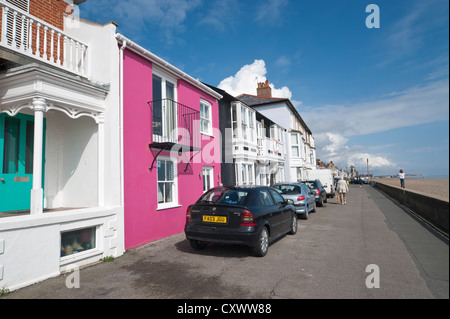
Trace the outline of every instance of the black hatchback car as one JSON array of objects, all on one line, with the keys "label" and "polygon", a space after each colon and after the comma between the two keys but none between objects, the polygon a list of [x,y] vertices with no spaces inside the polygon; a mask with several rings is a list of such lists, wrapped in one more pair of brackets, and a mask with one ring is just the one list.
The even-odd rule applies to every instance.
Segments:
[{"label": "black hatchback car", "polygon": [[314,193],[317,206],[322,206],[324,205],[322,204],[327,202],[327,195],[326,190],[323,186],[319,179],[315,179],[317,180],[310,180],[302,182],[305,183]]},{"label": "black hatchback car", "polygon": [[253,187],[218,187],[210,189],[194,204],[187,208],[186,217],[185,234],[192,247],[197,250],[206,248],[207,243],[215,243],[245,245],[251,247],[254,255],[262,257],[267,254],[269,243],[287,233],[294,235],[297,231],[297,216],[290,200],[285,201],[279,193],[272,188],[264,186],[255,186]]}]

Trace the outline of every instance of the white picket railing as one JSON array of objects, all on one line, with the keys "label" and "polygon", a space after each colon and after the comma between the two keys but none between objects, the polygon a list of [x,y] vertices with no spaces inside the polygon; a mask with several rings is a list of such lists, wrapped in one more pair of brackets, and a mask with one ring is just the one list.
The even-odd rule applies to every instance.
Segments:
[{"label": "white picket railing", "polygon": [[77,74],[83,76],[87,76],[87,66],[88,46],[67,34],[62,30],[55,27],[8,3],[4,0],[0,0],[1,20],[1,34],[0,45],[13,51]]}]

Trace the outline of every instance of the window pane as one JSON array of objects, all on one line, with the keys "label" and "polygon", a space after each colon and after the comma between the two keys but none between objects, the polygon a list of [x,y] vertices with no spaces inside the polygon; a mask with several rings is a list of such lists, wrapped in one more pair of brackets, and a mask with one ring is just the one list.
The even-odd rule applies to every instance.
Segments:
[{"label": "window pane", "polygon": [[165,98],[169,99],[174,100],[175,96],[174,95],[174,84],[170,83],[171,82],[166,81],[166,96]]},{"label": "window pane", "polygon": [[200,107],[200,116],[204,118],[205,116],[205,112],[204,107],[205,107],[201,102]]},{"label": "window pane", "polygon": [[18,172],[19,149],[20,131],[20,120],[16,118],[5,117],[4,138],[4,143],[3,174],[17,174]]},{"label": "window pane", "polygon": [[273,197],[275,201],[275,203],[284,203],[284,200],[282,196],[277,192],[271,189],[269,189],[269,190]]},{"label": "window pane", "polygon": [[166,161],[160,160],[159,159],[157,163],[158,171],[158,181],[165,181],[166,176],[165,172],[166,170]]},{"label": "window pane", "polygon": [[73,231],[61,233],[61,257],[70,255],[87,250],[96,248],[96,227],[89,228]]},{"label": "window pane", "polygon": [[298,143],[298,135],[296,134],[291,134],[291,143],[297,145]]},{"label": "window pane", "polygon": [[292,156],[298,157],[299,155],[299,148],[297,146],[293,146],[292,149]]},{"label": "window pane", "polygon": [[158,183],[158,203],[164,203],[164,183]]},{"label": "window pane", "polygon": [[33,172],[33,157],[34,137],[34,122],[30,121],[27,121],[26,130],[26,150],[25,169],[25,173],[28,174],[32,174]]},{"label": "window pane", "polygon": [[171,161],[166,161],[166,181],[173,181],[174,179],[174,163]]},{"label": "window pane", "polygon": [[210,117],[209,111],[210,113],[210,109],[209,106],[205,105],[204,106],[204,116],[208,121]]},{"label": "window pane", "polygon": [[244,109],[241,105],[241,119],[242,123],[246,123],[247,122],[246,120],[246,116],[245,107]]},{"label": "window pane", "polygon": [[152,92],[153,96],[153,102],[152,106],[153,116],[153,134],[158,135],[162,135],[162,100],[161,102],[162,96],[162,80],[159,76],[153,75],[153,80],[152,84],[153,88]]},{"label": "window pane", "polygon": [[261,190],[260,193],[261,198],[265,206],[270,206],[274,205],[273,201],[270,195],[267,190]]},{"label": "window pane", "polygon": [[172,202],[173,200],[173,183],[164,183],[165,191],[165,202],[168,203]]}]

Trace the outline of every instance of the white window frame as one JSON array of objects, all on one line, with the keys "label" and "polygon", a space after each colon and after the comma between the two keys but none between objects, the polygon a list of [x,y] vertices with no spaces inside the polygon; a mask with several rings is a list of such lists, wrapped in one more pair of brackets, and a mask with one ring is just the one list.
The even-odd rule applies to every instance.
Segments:
[{"label": "white window frame", "polygon": [[242,162],[238,164],[239,169],[238,173],[239,175],[239,185],[255,185],[254,163],[244,163]]},{"label": "white window frame", "polygon": [[[161,96],[162,100],[168,99],[167,94],[167,82],[173,85],[174,89],[174,95],[173,99],[176,104],[178,100],[178,94],[177,80],[173,77],[166,73],[162,70],[153,67],[152,74],[152,84],[153,82],[153,75],[155,75],[161,79]],[[178,116],[178,109],[176,105],[174,106],[173,115],[175,119],[174,126],[174,131],[170,135],[166,124],[167,120],[166,115],[167,117],[167,111],[165,103],[163,103],[162,118],[162,137],[168,137],[170,136],[174,138],[178,136],[178,120],[177,122]],[[154,139],[156,140],[159,138],[154,136]]]},{"label": "white window frame", "polygon": [[[200,133],[208,135],[212,135],[212,104],[204,99],[200,99],[200,122],[201,120],[200,127]],[[206,107],[208,110],[208,117],[204,117],[204,114],[202,114],[202,105],[204,110]],[[207,123],[207,131],[203,130],[203,123]]]},{"label": "white window frame", "polygon": [[[178,180],[177,161],[169,157],[163,156],[158,156],[157,161],[157,179],[156,177],[157,183],[157,195],[158,209],[164,209],[176,207],[179,207],[178,200]],[[159,163],[160,161],[172,162],[173,166],[173,177],[174,175],[173,181],[168,180],[166,175],[164,181],[159,181],[159,170],[160,168]],[[172,201],[168,202],[164,202],[160,203],[158,198],[159,192],[159,183],[172,183]],[[164,198],[164,193],[163,196]]]},{"label": "white window frame", "polygon": [[[300,158],[301,156],[301,150],[300,137],[298,133],[291,133],[290,139],[291,145],[291,156],[296,158]],[[296,135],[297,143],[294,143],[292,137]],[[293,149],[296,148],[297,150],[298,155],[295,155]]]},{"label": "white window frame", "polygon": [[[202,171],[203,187],[203,191],[204,193],[209,190],[209,189],[214,187],[214,167],[207,166],[203,166]],[[209,181],[209,188],[205,187],[206,185],[205,181]]]}]

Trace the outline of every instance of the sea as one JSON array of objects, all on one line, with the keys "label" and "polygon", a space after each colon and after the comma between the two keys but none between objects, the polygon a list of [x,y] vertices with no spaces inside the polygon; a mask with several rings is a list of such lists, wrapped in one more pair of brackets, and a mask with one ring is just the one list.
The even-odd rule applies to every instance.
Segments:
[{"label": "sea", "polygon": [[449,179],[449,174],[441,174],[439,175],[419,175],[411,176],[407,175],[406,178],[420,178],[437,179]]}]

